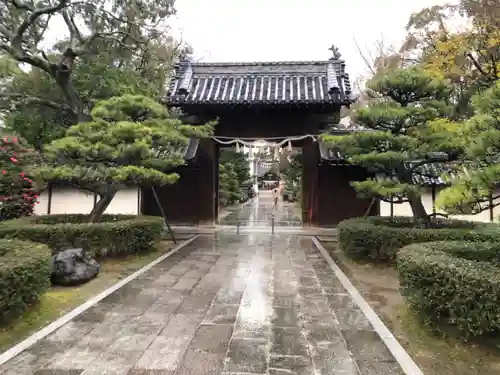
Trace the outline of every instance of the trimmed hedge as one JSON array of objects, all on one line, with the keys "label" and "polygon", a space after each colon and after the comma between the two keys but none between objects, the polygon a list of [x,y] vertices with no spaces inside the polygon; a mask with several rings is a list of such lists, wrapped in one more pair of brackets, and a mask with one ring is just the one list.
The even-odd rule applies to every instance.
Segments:
[{"label": "trimmed hedge", "polygon": [[420,228],[411,218],[405,217],[368,217],[366,218],[355,218],[342,221],[338,226],[338,235],[340,248],[351,258],[384,262],[394,262],[397,250],[412,243],[439,241],[495,241],[500,239],[500,225],[488,223],[479,223],[457,220],[448,220],[444,219],[434,220],[432,228]]},{"label": "trimmed hedge", "polygon": [[0,321],[2,323],[12,317],[17,315],[23,311],[29,306],[38,301],[39,296],[48,289],[50,285],[51,263],[51,252],[48,246],[31,242],[14,239],[0,239]]},{"label": "trimmed hedge", "polygon": [[37,216],[7,221],[0,224],[0,238],[13,238],[24,239],[48,245],[54,253],[66,248],[75,247],[80,247],[96,257],[109,256],[117,256],[146,251],[150,250],[161,237],[164,224],[162,217],[119,215],[104,215],[101,221],[96,223],[89,223],[86,215],[49,215],[45,216]]},{"label": "trimmed hedge", "polygon": [[402,293],[414,310],[427,316],[429,320],[438,323],[444,322],[457,327],[465,339],[471,337],[500,332],[500,243],[478,243],[458,241],[452,242],[438,242],[411,244],[400,250],[397,255],[397,265]]}]

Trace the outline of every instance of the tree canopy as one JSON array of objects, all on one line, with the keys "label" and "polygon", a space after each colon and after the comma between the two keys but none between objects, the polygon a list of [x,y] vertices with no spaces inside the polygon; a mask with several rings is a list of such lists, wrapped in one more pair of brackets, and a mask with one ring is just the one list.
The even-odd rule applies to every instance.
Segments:
[{"label": "tree canopy", "polygon": [[232,204],[240,201],[242,197],[241,188],[250,180],[248,156],[242,152],[238,152],[233,149],[221,149],[219,157],[219,186],[220,200],[222,205]]},{"label": "tree canopy", "polygon": [[500,5],[497,1],[483,0],[461,0],[461,1],[425,8],[411,16],[407,26],[408,36],[400,51],[405,57],[412,57],[412,61],[428,70],[440,73],[452,82],[454,89],[451,93],[454,99],[454,116],[458,119],[468,118],[472,115],[471,98],[478,91],[488,87],[499,78],[500,68]]},{"label": "tree canopy", "polygon": [[[64,128],[88,119],[96,101],[126,94],[146,95],[157,99],[163,89],[165,81],[176,56],[188,50],[168,36],[166,21],[175,11],[172,0],[147,0],[140,3],[124,1],[106,2],[98,0],[86,0],[75,2],[64,0],[48,1],[18,0],[0,3],[0,66],[1,76],[10,78],[0,80],[0,109],[4,114],[7,127],[17,132],[38,148],[42,148],[43,144],[64,134]],[[52,43],[47,39],[47,30],[57,27],[62,27],[60,34],[64,37]],[[15,69],[19,63],[25,64],[23,70]]]},{"label": "tree canopy", "polygon": [[368,87],[379,95],[378,100],[358,109],[354,114],[354,121],[366,130],[346,135],[324,135],[323,140],[331,147],[335,148],[353,164],[362,166],[376,174],[375,178],[351,183],[362,196],[389,199],[396,197],[408,201],[416,218],[427,220],[428,216],[421,199],[419,186],[414,185],[413,175],[422,173],[424,165],[443,161],[460,150],[460,145],[456,144],[445,134],[452,134],[456,129],[456,124],[446,119],[449,109],[447,101],[450,88],[441,75],[414,67],[381,73],[368,82]]},{"label": "tree canopy", "polygon": [[203,138],[209,136],[213,129],[213,123],[197,126],[185,125],[162,105],[147,97],[126,95],[112,98],[97,103],[92,110],[92,120],[74,125],[68,129],[65,136],[47,145],[44,154],[46,164],[39,171],[40,177],[46,181],[62,181],[95,193],[101,197],[91,214],[91,220],[97,221],[111,201],[118,190],[127,185],[138,186],[157,186],[176,182],[179,176],[170,170],[185,163],[184,154],[190,137]]},{"label": "tree canopy", "polygon": [[466,160],[456,171],[451,181],[452,185],[440,193],[438,204],[448,212],[457,213],[477,213],[489,207],[492,203],[497,205],[499,196],[490,195],[498,188],[500,181],[500,81],[497,81],[493,86],[482,93],[474,95],[473,106],[476,114],[466,122],[462,130],[462,137],[467,138]]},{"label": "tree canopy", "polygon": [[241,153],[243,152],[238,152],[233,149],[222,149],[220,152],[220,158],[219,160],[220,164],[224,164],[229,163],[233,164],[237,177],[238,181],[240,185],[246,182],[251,178],[250,174],[250,170],[248,158],[247,154]]},{"label": "tree canopy", "polygon": [[[212,124],[194,128],[186,125],[156,102],[164,92],[166,81],[173,65],[180,54],[189,53],[189,48],[169,36],[167,20],[175,12],[173,0],[147,0],[143,2],[87,0],[77,2],[66,0],[18,0],[0,3],[0,112],[7,132],[21,136],[42,153],[46,164],[38,174],[48,181],[61,181],[98,194],[101,198],[91,214],[92,220],[97,220],[120,188],[127,184],[152,185],[174,182],[177,177],[168,170],[184,163],[180,150],[188,141],[188,136],[205,137],[210,133]],[[48,30],[61,29],[55,41],[49,40]]]}]

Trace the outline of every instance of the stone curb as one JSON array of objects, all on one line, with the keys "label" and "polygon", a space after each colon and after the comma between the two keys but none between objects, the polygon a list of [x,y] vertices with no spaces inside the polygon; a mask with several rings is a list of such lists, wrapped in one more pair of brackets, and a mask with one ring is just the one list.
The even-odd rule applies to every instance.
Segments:
[{"label": "stone curb", "polygon": [[168,252],[135,272],[114,285],[105,290],[74,309],[43,328],[19,343],[4,352],[0,354],[0,366],[2,365],[47,336],[77,316],[81,314],[108,296],[161,262],[192,242],[199,236],[196,235],[181,243]]},{"label": "stone curb", "polygon": [[348,292],[354,301],[369,321],[375,330],[406,374],[409,375],[423,375],[422,371],[409,355],[374,311],[336,263],[330,256],[327,251],[320,242],[317,237],[312,237],[313,242],[317,248],[325,258],[337,277]]}]

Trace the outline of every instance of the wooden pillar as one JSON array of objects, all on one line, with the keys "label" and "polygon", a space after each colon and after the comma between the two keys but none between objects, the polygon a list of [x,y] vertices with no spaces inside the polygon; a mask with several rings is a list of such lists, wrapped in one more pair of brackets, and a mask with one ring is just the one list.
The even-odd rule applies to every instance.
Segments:
[{"label": "wooden pillar", "polygon": [[394,216],[394,199],[391,195],[390,206],[390,217],[393,218]]},{"label": "wooden pillar", "polygon": [[200,176],[198,188],[199,199],[198,218],[198,224],[207,225],[214,225],[217,218],[218,210],[218,147],[212,139],[206,139],[200,141],[198,153],[198,164],[200,172]]},{"label": "wooden pillar", "polygon": [[317,143],[310,141],[303,146],[302,153],[302,218],[303,222],[313,225],[318,225],[318,199],[317,195],[318,189],[318,174],[319,152]]},{"label": "wooden pillar", "polygon": [[[218,160],[216,152],[217,147],[211,139],[206,139],[200,141],[195,159],[189,161],[187,165],[177,168],[171,172],[179,173],[180,178],[175,184],[159,187],[156,190],[169,223],[184,225],[196,225],[200,224],[213,225],[217,214],[217,208]],[[162,216],[150,188],[142,191],[142,213],[146,215]]]},{"label": "wooden pillar", "polygon": [[490,222],[493,222],[494,220],[494,216],[493,199],[493,195],[491,192],[489,195],[489,210]]},{"label": "wooden pillar", "polygon": [[432,198],[432,207],[433,215],[436,215],[436,203],[435,205],[436,197],[436,188],[435,184],[432,184],[432,188],[431,186],[432,192],[431,190]]},{"label": "wooden pillar", "polygon": [[51,215],[51,209],[53,193],[53,188],[51,183],[49,183],[48,188],[48,199],[47,214]]},{"label": "wooden pillar", "polygon": [[217,142],[213,142],[214,148],[214,177],[213,175],[214,181],[213,195],[214,213],[214,223],[218,223],[219,205],[219,170],[220,150],[220,146]]},{"label": "wooden pillar", "polygon": [[137,187],[137,215],[141,215],[142,213],[142,189],[139,187]]}]

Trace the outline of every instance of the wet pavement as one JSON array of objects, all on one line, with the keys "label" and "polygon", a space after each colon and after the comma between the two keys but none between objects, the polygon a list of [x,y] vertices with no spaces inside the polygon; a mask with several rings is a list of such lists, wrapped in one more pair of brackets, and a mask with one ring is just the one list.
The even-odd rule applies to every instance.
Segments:
[{"label": "wet pavement", "polygon": [[219,221],[219,225],[239,225],[243,227],[271,227],[274,214],[274,225],[278,227],[302,227],[301,213],[297,203],[293,203],[285,202],[280,199],[275,206],[272,191],[262,190],[258,195],[240,208],[236,209]]},{"label": "wet pavement", "polygon": [[182,375],[202,375],[206,374],[237,375],[265,374],[274,375],[321,375],[340,374],[373,375],[404,374],[359,308],[354,303],[310,238],[286,235],[254,234],[241,235],[221,233],[214,236],[200,236],[178,252],[158,264],[10,361],[0,367],[0,374],[71,375],[75,374]]}]

